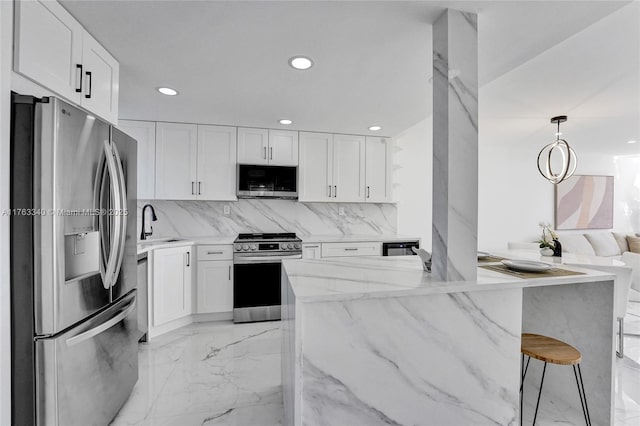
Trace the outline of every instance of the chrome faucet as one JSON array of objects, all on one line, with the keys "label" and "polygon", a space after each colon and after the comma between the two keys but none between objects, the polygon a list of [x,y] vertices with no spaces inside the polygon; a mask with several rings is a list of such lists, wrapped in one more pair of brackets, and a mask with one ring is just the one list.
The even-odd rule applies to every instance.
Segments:
[{"label": "chrome faucet", "polygon": [[153,233],[153,228],[154,227],[150,226],[150,232],[145,232],[145,212],[147,208],[147,207],[151,208],[152,217],[151,218],[152,221],[157,221],[157,217],[154,208],[151,204],[147,204],[143,206],[142,211],[142,230],[140,236],[140,240],[144,240]]}]

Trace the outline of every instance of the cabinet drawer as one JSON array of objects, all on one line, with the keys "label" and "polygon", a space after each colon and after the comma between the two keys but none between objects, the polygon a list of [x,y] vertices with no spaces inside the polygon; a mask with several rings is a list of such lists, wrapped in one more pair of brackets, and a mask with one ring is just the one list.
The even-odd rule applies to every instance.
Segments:
[{"label": "cabinet drawer", "polygon": [[322,243],[322,257],[359,256],[370,256],[381,255],[381,242],[357,242],[355,243]]},{"label": "cabinet drawer", "polygon": [[233,260],[233,245],[199,245],[197,249],[198,261],[219,260]]}]

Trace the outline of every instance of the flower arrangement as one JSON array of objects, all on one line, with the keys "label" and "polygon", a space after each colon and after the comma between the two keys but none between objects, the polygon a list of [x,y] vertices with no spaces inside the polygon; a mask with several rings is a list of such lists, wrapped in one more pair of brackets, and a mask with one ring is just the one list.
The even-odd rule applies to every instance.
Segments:
[{"label": "flower arrangement", "polygon": [[556,233],[551,228],[551,224],[549,223],[540,222],[539,225],[542,229],[542,238],[536,242],[538,242],[540,248],[546,248],[555,249],[555,242],[558,237]]}]

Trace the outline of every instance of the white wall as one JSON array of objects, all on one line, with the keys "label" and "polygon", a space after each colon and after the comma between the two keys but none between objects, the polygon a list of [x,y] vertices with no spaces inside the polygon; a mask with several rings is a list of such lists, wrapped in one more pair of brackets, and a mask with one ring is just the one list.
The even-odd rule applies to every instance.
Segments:
[{"label": "white wall", "polygon": [[[542,221],[552,223],[554,218],[554,186],[546,181],[539,173],[536,166],[536,159],[539,151],[549,138],[548,128],[523,135],[516,139],[505,135],[504,129],[513,124],[511,119],[496,120],[480,116],[478,197],[479,201],[479,227],[478,244],[479,250],[505,250],[509,241],[533,241],[539,238],[540,229],[538,223]],[[422,236],[424,248],[431,249],[432,141],[431,121],[429,117],[396,137],[397,151],[395,155],[394,196],[397,202],[398,233]],[[614,230],[632,231],[630,209],[635,201],[636,209],[640,208],[640,198],[636,198],[640,192],[640,187],[633,193],[633,180],[640,180],[640,157],[628,158],[578,151],[579,165],[575,174],[614,175]],[[634,219],[639,221],[640,210],[636,210]]]},{"label": "white wall", "polygon": [[[575,174],[615,175],[614,221],[613,230],[631,231],[628,189],[632,172],[622,172],[622,159],[615,160],[614,154],[621,151],[640,153],[640,142],[635,152],[625,141],[629,139],[640,139],[638,114],[640,105],[634,94],[639,92],[637,42],[633,39],[637,34],[638,4],[631,4],[529,61],[480,88],[479,105],[478,250],[506,250],[508,241],[533,241],[539,238],[541,221],[554,223],[554,186],[540,176],[536,164],[538,152],[555,138],[555,129],[548,120],[555,115],[567,114],[570,120],[560,128],[577,153],[579,163]],[[430,117],[394,137],[397,144],[394,196],[398,203],[398,229],[400,233],[420,234],[427,249],[431,248],[431,165],[432,139]],[[620,69],[609,66],[602,61],[626,65]]]},{"label": "white wall", "polygon": [[[9,159],[10,123],[10,90],[12,43],[12,24],[13,14],[11,2],[0,1],[0,211],[9,208],[9,177],[10,163]],[[10,365],[10,307],[9,300],[10,296],[9,245],[9,217],[0,214],[0,425],[9,425],[11,421],[10,402],[11,404],[10,385],[11,370]]]},{"label": "white wall", "polygon": [[431,115],[394,138],[394,166],[393,193],[394,199],[397,203],[398,233],[406,235],[417,236],[421,238],[423,247],[430,251],[432,239],[432,134],[432,117]]}]

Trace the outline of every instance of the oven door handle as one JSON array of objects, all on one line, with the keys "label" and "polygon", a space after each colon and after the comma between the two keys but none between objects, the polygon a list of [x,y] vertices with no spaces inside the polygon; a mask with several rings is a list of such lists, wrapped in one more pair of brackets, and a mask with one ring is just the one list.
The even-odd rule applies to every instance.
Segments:
[{"label": "oven door handle", "polygon": [[276,256],[256,256],[238,257],[234,257],[233,264],[243,264],[266,263],[278,263],[283,260],[290,259],[301,259],[303,255],[299,254],[294,255]]}]

